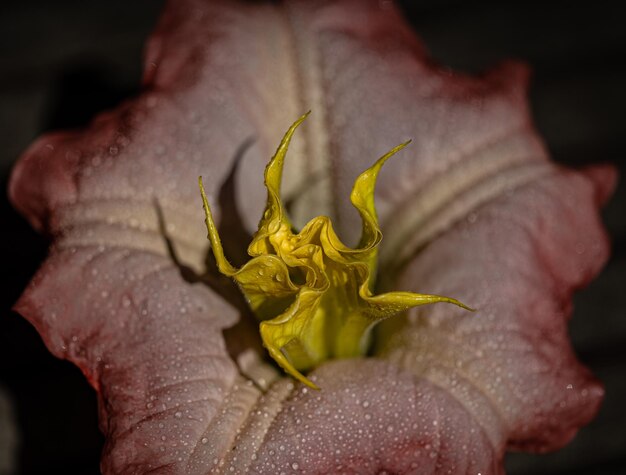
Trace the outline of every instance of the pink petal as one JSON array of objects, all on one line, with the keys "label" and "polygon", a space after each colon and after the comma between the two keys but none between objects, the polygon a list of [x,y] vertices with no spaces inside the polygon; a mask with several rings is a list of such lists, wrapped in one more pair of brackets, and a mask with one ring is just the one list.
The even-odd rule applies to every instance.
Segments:
[{"label": "pink petal", "polygon": [[334,362],[326,365],[315,372],[316,382],[324,388],[321,392],[315,392],[304,388],[294,393],[284,403],[283,409],[265,436],[263,447],[250,467],[252,473],[343,473],[354,474],[409,473],[429,474],[440,473],[501,473],[499,462],[503,447],[493,447],[486,434],[461,404],[452,396],[426,380],[418,379],[390,364],[371,359]]},{"label": "pink petal", "polygon": [[189,447],[197,443],[204,426],[214,417],[235,379],[237,370],[225,351],[221,329],[232,324],[236,316],[234,310],[202,284],[186,284],[171,261],[146,252],[110,247],[85,245],[55,251],[35,277],[16,307],[17,311],[29,318],[43,337],[50,351],[58,357],[71,360],[80,368],[99,394],[101,427],[107,436],[103,465],[108,473],[142,473],[156,467],[176,465],[179,457],[188,456]]},{"label": "pink petal", "polygon": [[[373,0],[295,1],[285,5],[189,0],[171,3],[147,49],[144,95],[98,118],[85,132],[44,135],[27,151],[15,169],[10,191],[14,203],[33,223],[56,237],[52,253],[16,307],[37,327],[53,354],[77,363],[100,395],[101,426],[108,438],[101,467],[105,473],[203,473],[247,468],[258,473],[302,472],[499,473],[504,446],[542,450],[562,445],[596,410],[603,390],[573,358],[564,327],[572,290],[585,284],[600,269],[608,250],[594,208],[610,194],[611,172],[598,167],[584,176],[554,170],[532,128],[525,103],[526,69],[509,63],[478,79],[453,75],[434,66],[396,12]],[[272,383],[265,394],[243,377],[226,353],[221,330],[235,321],[236,312],[203,284],[189,284],[173,261],[167,240],[184,266],[203,272],[207,244],[195,179],[202,174],[212,200],[241,152],[237,178],[238,205],[248,228],[254,228],[263,204],[262,169],[289,123],[310,107],[314,112],[294,142],[285,171],[285,195],[298,194],[293,210],[298,222],[322,213],[334,215],[344,235],[352,236],[358,228],[347,198],[354,178],[384,152],[408,138],[415,139],[411,149],[387,165],[379,183],[379,211],[385,227],[384,267],[392,270],[425,246],[404,272],[399,284],[408,290],[453,295],[480,309],[472,316],[443,305],[421,310],[390,327],[379,351],[393,363],[370,359],[328,363],[314,372],[322,393],[305,392],[256,362],[251,368]]]},{"label": "pink petal", "polygon": [[[429,246],[412,261],[400,279],[400,287],[454,296],[479,309],[473,316],[441,306],[415,309],[401,325],[396,322],[381,346],[384,355],[401,366],[447,390],[498,440],[501,433],[508,434],[508,447],[542,451],[558,448],[570,440],[580,426],[588,423],[597,411],[603,396],[602,386],[576,361],[567,334],[567,320],[571,312],[571,298],[573,290],[583,287],[596,275],[608,257],[607,238],[599,222],[596,209],[599,199],[610,189],[615,177],[612,169],[592,171],[600,184],[595,186],[583,175],[557,170],[532,184],[500,197],[479,209]],[[481,417],[483,406],[492,406],[492,418]]]}]

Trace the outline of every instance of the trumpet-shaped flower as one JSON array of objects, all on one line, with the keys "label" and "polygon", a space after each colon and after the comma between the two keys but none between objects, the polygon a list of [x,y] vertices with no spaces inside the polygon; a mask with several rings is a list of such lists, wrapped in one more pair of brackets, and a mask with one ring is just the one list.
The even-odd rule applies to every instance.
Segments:
[{"label": "trumpet-shaped flower", "polygon": [[[595,277],[608,256],[608,244],[596,211],[611,193],[615,173],[605,166],[574,172],[552,164],[530,121],[525,98],[526,68],[509,62],[477,78],[454,74],[435,66],[397,12],[385,2],[358,0],[260,2],[172,0],[147,47],[143,94],[96,119],[85,131],[46,134],[29,147],[15,168],[10,187],[11,200],[32,223],[53,237],[50,254],[15,307],[37,328],[51,352],[78,365],[98,393],[101,428],[106,436],[101,469],[106,474],[307,473],[501,473],[505,449],[548,450],[563,446],[597,411],[604,389],[575,358],[566,332],[572,293]],[[247,326],[247,313],[216,276],[206,277],[210,252],[223,270],[237,281],[266,329],[281,315],[296,319],[301,307],[313,333],[302,333],[303,326],[277,326],[262,337],[284,368],[322,389],[316,392],[277,369],[263,354],[257,325]],[[372,335],[371,350],[361,357],[371,320],[387,314],[375,304],[394,295],[409,298],[414,291],[454,297],[478,309],[472,314],[454,305],[421,305],[381,322]],[[308,107],[314,111],[292,138],[281,187],[292,223],[277,195],[282,158],[276,155],[262,187],[263,169],[289,123]],[[236,269],[222,257],[248,244],[224,228],[237,216],[249,233],[270,206],[251,245],[252,259]],[[368,169],[374,159],[410,137],[414,142],[381,170],[376,183],[376,219],[371,189],[381,162]],[[203,175],[213,250],[208,249],[196,183]],[[364,222],[364,239],[352,250],[340,242],[356,242]],[[253,282],[266,283],[274,298],[256,290]],[[271,270],[274,283],[252,277]],[[352,199],[361,217],[346,198],[357,178]],[[223,254],[213,224],[220,229]]]}]

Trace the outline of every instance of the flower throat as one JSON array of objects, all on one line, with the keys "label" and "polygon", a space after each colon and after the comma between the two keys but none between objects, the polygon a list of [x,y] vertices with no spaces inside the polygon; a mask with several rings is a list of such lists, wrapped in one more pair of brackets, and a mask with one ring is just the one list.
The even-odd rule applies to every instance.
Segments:
[{"label": "flower throat", "polygon": [[357,357],[366,353],[372,328],[379,322],[416,306],[440,302],[447,302],[471,310],[455,298],[407,292],[392,292],[374,295],[373,291],[377,260],[377,250],[382,238],[374,205],[374,190],[378,173],[387,159],[405,147],[410,141],[397,146],[384,155],[356,179],[350,198],[362,219],[362,233],[359,244],[353,249],[344,245],[336,235],[329,217],[321,216],[312,219],[298,232],[294,231],[280,197],[280,189],[284,160],[294,132],[307,117],[309,112],[298,119],[287,131],[264,173],[267,198],[265,210],[248,249],[251,259],[238,270],[225,257],[200,176],[199,181],[209,238],[219,271],[235,281],[260,322],[261,339],[270,356],[288,373],[311,388],[320,389],[303,374],[328,359]]}]

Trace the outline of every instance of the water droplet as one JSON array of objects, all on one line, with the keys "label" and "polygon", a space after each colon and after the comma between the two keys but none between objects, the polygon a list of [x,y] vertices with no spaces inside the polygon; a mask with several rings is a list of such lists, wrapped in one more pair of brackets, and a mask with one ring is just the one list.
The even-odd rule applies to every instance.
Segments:
[{"label": "water droplet", "polygon": [[208,438],[204,437],[201,439],[201,443],[203,444],[207,444],[208,442]]}]

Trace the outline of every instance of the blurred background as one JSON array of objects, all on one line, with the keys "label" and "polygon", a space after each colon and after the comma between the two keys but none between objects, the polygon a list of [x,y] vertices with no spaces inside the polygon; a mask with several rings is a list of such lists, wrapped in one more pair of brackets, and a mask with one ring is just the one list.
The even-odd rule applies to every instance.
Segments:
[{"label": "blurred background", "polygon": [[[398,2],[436,60],[451,68],[475,74],[505,58],[516,58],[528,62],[534,70],[530,98],[536,123],[556,161],[576,167],[592,163],[613,162],[626,177],[626,30],[619,2],[542,2],[481,0],[473,2],[450,0],[404,0]],[[47,130],[84,126],[98,112],[138,93],[143,43],[156,22],[163,5],[163,0],[3,0],[0,4],[0,190],[5,190],[11,165],[35,137]],[[74,474],[97,474],[103,439],[97,428],[96,395],[75,366],[50,356],[34,329],[10,309],[46,254],[47,240],[33,232],[23,219],[12,210],[3,191],[0,197],[2,260],[0,283],[0,475],[57,473]],[[547,455],[510,454],[506,462],[508,474],[626,474],[626,311],[620,301],[626,285],[626,187],[620,186],[603,214],[614,244],[613,256],[603,273],[592,285],[576,296],[570,334],[578,356],[606,385],[607,397],[597,418],[564,449]]]}]

